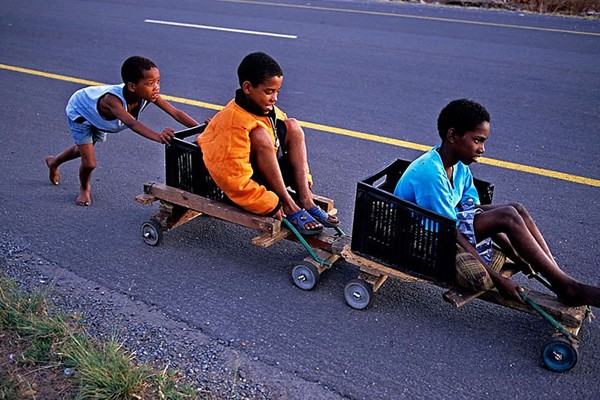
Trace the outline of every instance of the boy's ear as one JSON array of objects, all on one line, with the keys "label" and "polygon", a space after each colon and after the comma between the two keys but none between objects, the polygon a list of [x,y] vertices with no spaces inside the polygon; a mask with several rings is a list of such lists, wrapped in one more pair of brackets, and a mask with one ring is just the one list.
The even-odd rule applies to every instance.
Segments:
[{"label": "boy's ear", "polygon": [[128,91],[133,92],[135,92],[135,84],[131,82],[128,82],[126,85]]},{"label": "boy's ear", "polygon": [[455,141],[456,136],[456,132],[454,128],[450,128],[447,133],[446,136],[447,141],[450,143],[454,143]]},{"label": "boy's ear", "polygon": [[252,83],[251,85],[250,81],[244,81],[241,87],[243,91],[246,95],[249,95],[250,93],[251,87],[252,89]]}]

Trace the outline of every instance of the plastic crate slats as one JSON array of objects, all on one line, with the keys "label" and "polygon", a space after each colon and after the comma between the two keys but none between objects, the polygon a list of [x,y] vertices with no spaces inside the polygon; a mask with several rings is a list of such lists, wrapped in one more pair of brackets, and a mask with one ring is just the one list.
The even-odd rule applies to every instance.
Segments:
[{"label": "plastic crate slats", "polygon": [[177,175],[177,181],[179,184],[179,188],[188,191],[193,191],[192,172],[192,157],[190,153],[182,153],[177,159],[177,161],[179,168],[176,169]]},{"label": "plastic crate slats", "polygon": [[176,133],[176,137],[172,139],[171,145],[165,148],[165,160],[166,182],[167,185],[215,200],[224,201],[229,201],[219,187],[214,183],[203,162],[201,150],[194,141],[190,142],[183,139],[192,135],[203,131],[204,126],[201,126]]}]

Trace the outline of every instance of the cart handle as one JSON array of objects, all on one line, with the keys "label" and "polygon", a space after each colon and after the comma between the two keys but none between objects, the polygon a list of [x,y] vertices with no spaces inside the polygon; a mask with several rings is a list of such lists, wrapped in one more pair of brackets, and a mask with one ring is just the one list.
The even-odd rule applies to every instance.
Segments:
[{"label": "cart handle", "polygon": [[526,293],[519,293],[523,300],[528,304],[544,318],[554,327],[563,334],[569,338],[569,339],[574,342],[578,344],[579,340],[578,336],[567,330],[563,325],[558,322],[551,316],[546,312],[536,303],[528,297]]},{"label": "cart handle", "polygon": [[332,263],[320,258],[308,243],[302,236],[299,232],[293,225],[292,223],[285,218],[282,219],[282,220],[288,229],[292,231],[297,238],[299,242],[303,245],[311,257],[321,266],[331,267]]}]

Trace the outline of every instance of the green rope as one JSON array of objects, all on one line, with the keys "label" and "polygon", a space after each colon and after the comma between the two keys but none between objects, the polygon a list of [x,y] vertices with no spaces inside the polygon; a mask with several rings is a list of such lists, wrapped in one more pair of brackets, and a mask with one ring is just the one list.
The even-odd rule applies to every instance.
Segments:
[{"label": "green rope", "polygon": [[292,223],[285,218],[281,219],[287,227],[289,229],[292,231],[298,240],[305,248],[309,254],[319,265],[324,266],[331,267],[332,263],[325,260],[321,259],[307,242],[293,225]]},{"label": "green rope", "polygon": [[336,231],[339,237],[340,236],[344,236],[345,234],[345,232],[338,226],[334,226],[334,228]]},{"label": "green rope", "polygon": [[541,275],[535,272],[534,272],[529,275],[530,280],[532,278],[534,278],[544,285],[547,288],[551,290],[552,290],[552,286],[551,285],[547,279]]},{"label": "green rope", "polygon": [[524,293],[519,293],[523,300],[528,304],[543,317],[552,325],[563,334],[568,337],[572,340],[577,342],[580,340],[577,336],[570,332],[562,325],[546,312],[537,304],[532,300]]}]

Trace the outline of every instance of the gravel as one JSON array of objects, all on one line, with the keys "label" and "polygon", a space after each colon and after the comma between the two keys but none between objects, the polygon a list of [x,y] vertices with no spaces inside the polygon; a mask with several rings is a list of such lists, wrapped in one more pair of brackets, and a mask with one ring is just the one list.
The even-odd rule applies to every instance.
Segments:
[{"label": "gravel", "polygon": [[171,319],[159,310],[125,293],[117,292],[82,278],[67,270],[60,268],[54,263],[28,251],[27,246],[18,244],[5,232],[0,238],[0,272],[17,282],[24,292],[44,292],[52,302],[54,309],[70,314],[79,314],[89,334],[100,339],[116,338],[140,362],[152,364],[161,369],[167,366],[171,369],[179,371],[186,381],[195,385],[201,394],[211,393],[205,398],[220,399],[338,399],[343,397],[319,385],[261,362],[233,348],[233,343],[209,336],[180,321]]}]

